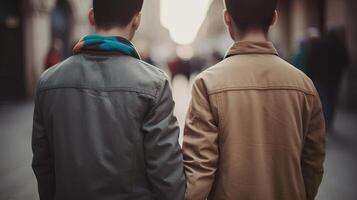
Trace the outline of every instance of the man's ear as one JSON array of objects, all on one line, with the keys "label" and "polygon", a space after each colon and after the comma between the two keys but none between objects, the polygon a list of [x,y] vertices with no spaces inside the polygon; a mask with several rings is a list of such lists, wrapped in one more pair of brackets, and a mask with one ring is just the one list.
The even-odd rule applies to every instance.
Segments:
[{"label": "man's ear", "polygon": [[139,28],[141,21],[141,13],[139,13],[135,15],[132,22],[132,27],[135,31]]},{"label": "man's ear", "polygon": [[88,16],[89,21],[91,26],[95,26],[96,24],[94,14],[94,10],[92,7],[89,11]]},{"label": "man's ear", "polygon": [[226,10],[224,10],[224,21],[227,27],[229,33],[232,39],[235,40],[236,34],[235,24],[232,17],[231,17],[230,13]]},{"label": "man's ear", "polygon": [[232,25],[232,18],[229,13],[228,10],[224,10],[223,12],[224,20],[225,23],[228,28],[230,28]]},{"label": "man's ear", "polygon": [[279,15],[278,16],[278,12],[279,11],[275,10],[274,15],[272,20],[271,25],[273,25],[277,22]]}]

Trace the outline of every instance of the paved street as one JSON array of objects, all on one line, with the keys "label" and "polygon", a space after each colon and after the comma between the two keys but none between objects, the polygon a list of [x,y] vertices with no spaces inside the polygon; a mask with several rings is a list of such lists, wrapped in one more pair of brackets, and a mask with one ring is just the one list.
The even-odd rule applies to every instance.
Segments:
[{"label": "paved street", "polygon": [[31,102],[27,102],[25,103],[13,103],[0,107],[0,200],[37,200],[38,198],[36,193],[37,187],[34,175],[33,175],[31,167],[31,138],[32,120],[33,106]]},{"label": "paved street", "polygon": [[[32,120],[33,106],[31,102],[22,102],[20,103],[11,103],[0,106],[0,200],[37,200],[35,178],[30,167],[31,159],[31,148],[30,144]],[[318,200],[357,200],[357,192],[356,188],[357,182],[357,130],[357,112],[339,111],[336,122],[336,130],[328,139],[328,151],[326,165],[326,171],[323,183],[319,195]],[[177,104],[177,108],[176,113],[182,126],[187,107],[190,84],[181,77],[173,81],[174,94]]]}]

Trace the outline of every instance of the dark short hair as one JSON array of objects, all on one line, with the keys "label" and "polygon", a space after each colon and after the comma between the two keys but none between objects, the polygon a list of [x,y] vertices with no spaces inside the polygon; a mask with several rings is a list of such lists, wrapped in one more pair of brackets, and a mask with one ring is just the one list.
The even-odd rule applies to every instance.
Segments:
[{"label": "dark short hair", "polygon": [[225,0],[226,7],[228,12],[229,12],[238,28],[244,32],[250,29],[261,29],[267,32],[268,31],[273,19],[275,11],[277,8],[278,0]]},{"label": "dark short hair", "polygon": [[134,16],[136,14],[140,12],[142,8],[143,4],[143,0],[93,0],[94,15],[97,27],[104,29],[108,29],[119,26],[123,27],[128,25]]}]

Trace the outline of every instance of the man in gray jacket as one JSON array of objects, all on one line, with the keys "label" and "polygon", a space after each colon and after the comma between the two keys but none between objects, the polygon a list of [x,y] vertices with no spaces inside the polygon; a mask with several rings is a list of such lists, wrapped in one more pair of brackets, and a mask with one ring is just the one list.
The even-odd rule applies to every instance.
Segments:
[{"label": "man in gray jacket", "polygon": [[85,36],[76,46],[74,50],[75,55],[46,71],[40,79],[36,97],[33,130],[33,168],[38,181],[39,192],[41,200],[153,200],[180,200],[184,198],[185,182],[181,150],[178,143],[179,129],[176,118],[173,114],[174,104],[168,79],[164,73],[155,67],[143,62],[130,41],[140,23],[140,11],[144,0],[93,0],[93,8],[89,14],[90,23],[95,26],[96,34]]}]

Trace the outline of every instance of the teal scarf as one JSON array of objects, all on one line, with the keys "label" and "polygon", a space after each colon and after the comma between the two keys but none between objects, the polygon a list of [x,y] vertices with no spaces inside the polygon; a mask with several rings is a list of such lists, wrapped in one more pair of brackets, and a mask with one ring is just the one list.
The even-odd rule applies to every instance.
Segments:
[{"label": "teal scarf", "polygon": [[113,36],[106,37],[97,35],[87,35],[79,41],[76,45],[73,50],[74,54],[78,54],[87,52],[91,52],[96,53],[94,52],[110,53],[120,53],[124,55],[131,56],[135,58],[140,59],[140,57],[133,44],[129,41],[121,37]]}]

